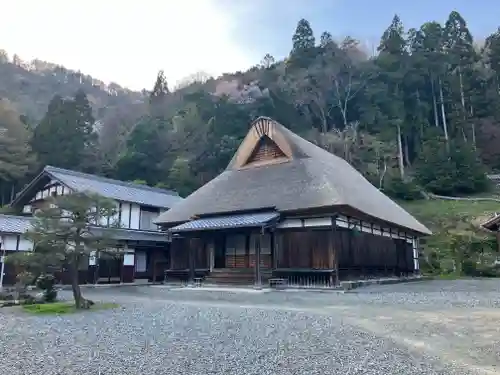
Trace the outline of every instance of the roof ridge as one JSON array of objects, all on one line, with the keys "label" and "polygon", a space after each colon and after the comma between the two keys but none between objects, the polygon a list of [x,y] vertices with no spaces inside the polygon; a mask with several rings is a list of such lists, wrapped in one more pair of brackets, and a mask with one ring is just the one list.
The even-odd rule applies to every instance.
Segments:
[{"label": "roof ridge", "polygon": [[178,193],[172,190],[153,187],[146,185],[139,184],[131,182],[124,181],[87,173],[66,169],[61,168],[48,165],[43,170],[49,173],[53,172],[76,176],[100,181],[123,186],[128,187],[161,193],[167,194],[173,196],[179,196]]}]

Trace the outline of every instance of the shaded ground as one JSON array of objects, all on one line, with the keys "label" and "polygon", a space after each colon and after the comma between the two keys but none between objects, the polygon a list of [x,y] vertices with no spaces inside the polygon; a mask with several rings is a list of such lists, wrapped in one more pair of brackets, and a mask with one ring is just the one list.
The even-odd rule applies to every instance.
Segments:
[{"label": "shaded ground", "polygon": [[356,293],[348,294],[295,291],[261,293],[240,291],[208,292],[162,287],[124,287],[84,291],[87,296],[97,300],[115,301],[121,304],[121,309],[57,317],[37,317],[0,312],[0,374],[99,374],[179,374],[361,374],[500,374],[500,309],[500,280],[434,281],[362,288]]}]

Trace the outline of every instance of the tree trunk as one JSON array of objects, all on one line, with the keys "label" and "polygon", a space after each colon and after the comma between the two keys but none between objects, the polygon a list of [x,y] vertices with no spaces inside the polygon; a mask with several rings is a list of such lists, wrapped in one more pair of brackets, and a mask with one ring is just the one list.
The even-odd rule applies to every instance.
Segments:
[{"label": "tree trunk", "polygon": [[466,110],[465,99],[463,84],[463,79],[461,69],[459,65],[458,70],[459,75],[460,93],[461,101],[464,119],[465,121],[467,112]]},{"label": "tree trunk", "polygon": [[410,156],[409,145],[410,141],[408,136],[405,136],[404,149],[404,159],[408,167],[411,167]]},{"label": "tree trunk", "polygon": [[472,139],[473,147],[476,148],[476,129],[474,121],[473,123],[474,111],[473,106],[471,105],[470,109],[470,113],[472,124],[471,122],[472,134]]},{"label": "tree trunk", "polygon": [[404,166],[403,151],[401,137],[401,127],[399,123],[397,125],[397,133],[398,151],[398,155],[399,167],[402,180],[403,180],[405,175]]},{"label": "tree trunk", "polygon": [[82,308],[82,302],[83,298],[81,292],[78,275],[78,257],[75,257],[69,261],[68,267],[70,274],[71,283],[73,295],[75,303],[75,307],[78,309]]},{"label": "tree trunk", "polygon": [[89,309],[93,302],[89,300],[84,299],[81,293],[79,282],[78,268],[80,260],[80,255],[75,255],[69,259],[69,263],[68,266],[70,274],[71,283],[73,295],[75,302],[75,307],[78,309]]},{"label": "tree trunk", "polygon": [[434,83],[432,76],[431,77],[431,88],[432,94],[433,108],[435,124],[436,127],[439,127],[438,113],[437,104],[437,99],[435,94],[435,90]]},{"label": "tree trunk", "polygon": [[417,102],[417,118],[420,124],[418,125],[420,125],[419,130],[420,128],[420,142],[421,144],[424,137],[424,123],[421,118],[420,110],[421,106],[421,102],[419,90],[417,88],[416,92]]},{"label": "tree trunk", "polygon": [[446,142],[448,143],[449,139],[447,126],[445,109],[444,104],[442,81],[439,79],[438,83],[439,83],[440,104],[441,106],[441,113],[443,124],[443,128]]}]

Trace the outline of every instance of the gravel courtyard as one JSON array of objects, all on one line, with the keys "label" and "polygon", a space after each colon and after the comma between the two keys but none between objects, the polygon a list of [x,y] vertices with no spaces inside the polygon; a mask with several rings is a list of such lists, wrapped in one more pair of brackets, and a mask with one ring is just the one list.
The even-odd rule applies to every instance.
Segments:
[{"label": "gravel courtyard", "polygon": [[238,291],[199,291],[170,288],[162,286],[84,289],[85,296],[96,300],[119,302],[120,307],[114,310],[51,317],[30,316],[7,309],[0,310],[0,374],[41,374],[46,375],[67,374],[194,374],[308,374],[384,374],[500,374],[500,281],[492,280],[430,281],[396,285],[367,287],[352,293],[298,291],[272,292]]}]

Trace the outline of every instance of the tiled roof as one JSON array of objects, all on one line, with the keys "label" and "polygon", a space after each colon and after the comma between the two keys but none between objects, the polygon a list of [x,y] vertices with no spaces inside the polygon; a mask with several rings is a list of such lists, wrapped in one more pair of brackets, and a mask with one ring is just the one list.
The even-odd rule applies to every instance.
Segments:
[{"label": "tiled roof", "polygon": [[30,224],[32,219],[31,217],[20,216],[6,215],[0,214],[0,233],[11,233],[22,234],[26,232],[30,228]]},{"label": "tiled roof", "polygon": [[[95,227],[90,230],[99,236],[103,232],[108,232],[111,238],[118,240],[143,241],[147,241],[164,242],[168,241],[166,233],[157,231],[146,231],[123,229],[119,229],[99,228]],[[23,234],[29,230],[33,219],[32,217],[22,216],[6,215],[0,214],[0,233],[8,233]]]},{"label": "tiled roof", "polygon": [[170,208],[177,203],[183,200],[176,192],[169,190],[151,187],[143,185],[111,179],[93,175],[63,169],[50,166],[46,166],[44,171],[60,182],[72,189],[79,192],[88,191],[101,195],[105,197],[122,201],[157,207]]},{"label": "tiled roof", "polygon": [[185,223],[170,229],[172,233],[191,231],[213,230],[220,229],[251,227],[257,227],[267,223],[272,220],[278,218],[279,214],[275,212],[267,212],[265,213],[257,213],[214,217],[195,220]]}]

